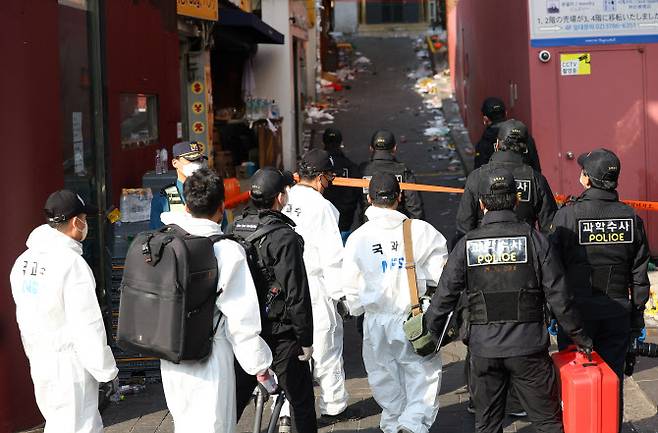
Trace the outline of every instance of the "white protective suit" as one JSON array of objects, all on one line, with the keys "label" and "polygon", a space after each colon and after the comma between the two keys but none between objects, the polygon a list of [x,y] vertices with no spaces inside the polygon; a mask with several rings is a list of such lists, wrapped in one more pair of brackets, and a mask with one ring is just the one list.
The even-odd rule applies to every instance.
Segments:
[{"label": "white protective suit", "polygon": [[[179,364],[161,360],[161,370],[165,397],[174,422],[176,433],[231,433],[235,431],[237,422],[236,417],[234,356],[246,372],[253,375],[268,368],[272,361],[271,351],[259,334],[261,330],[258,299],[243,249],[239,244],[230,240],[223,240],[213,245],[219,268],[218,288],[223,291],[217,299],[215,316],[222,314],[209,357],[203,361],[183,361]],[[220,225],[207,219],[194,218],[187,213],[165,212],[161,217],[163,224],[176,224],[193,235],[208,236],[221,234]]]},{"label": "white protective suit", "polygon": [[[416,433],[427,433],[438,412],[440,383],[442,367],[440,355],[421,357],[414,352],[403,331],[403,323],[407,319],[410,309],[409,285],[406,272],[402,224],[407,217],[398,211],[371,206],[365,211],[368,221],[349,237],[346,244],[342,273],[346,298],[352,315],[365,312],[364,325],[363,357],[368,376],[368,381],[375,399],[382,408],[380,427],[384,433],[397,433],[402,427]],[[437,285],[448,255],[445,238],[429,224],[421,220],[413,220],[411,228],[419,294],[423,296],[428,285]]]},{"label": "white protective suit", "polygon": [[95,291],[96,284],[92,271],[82,257],[82,244],[47,225],[42,225],[33,230],[26,243],[28,248],[15,262],[10,275],[13,298],[16,304],[16,315],[23,345],[28,358],[38,406],[46,421],[45,433],[100,433],[104,430],[98,408],[99,382],[109,382],[119,374],[111,350],[107,343],[106,333]]},{"label": "white protective suit", "polygon": [[307,271],[314,323],[313,344],[314,375],[319,384],[321,392],[319,406],[320,414],[337,415],[347,408],[348,396],[345,386],[345,374],[343,366],[343,321],[336,308],[336,303],[343,295],[340,278],[340,274],[343,246],[338,226],[339,213],[336,208],[315,189],[301,185],[295,185],[290,189],[288,204],[282,211],[296,223],[295,229],[304,239],[304,262]]}]

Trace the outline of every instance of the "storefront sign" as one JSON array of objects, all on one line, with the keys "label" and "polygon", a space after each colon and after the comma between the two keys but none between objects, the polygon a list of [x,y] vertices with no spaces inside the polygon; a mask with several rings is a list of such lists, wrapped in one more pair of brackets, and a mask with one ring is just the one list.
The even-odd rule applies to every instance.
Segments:
[{"label": "storefront sign", "polygon": [[561,76],[580,75],[591,75],[591,53],[571,53],[569,54],[560,54]]},{"label": "storefront sign", "polygon": [[205,131],[205,126],[203,122],[198,121],[193,123],[193,133],[198,134],[203,134]]},{"label": "storefront sign", "polygon": [[212,21],[218,21],[218,0],[177,0],[177,14]]},{"label": "storefront sign", "polygon": [[567,46],[658,42],[658,0],[528,0],[531,46],[536,47]]},{"label": "storefront sign", "polygon": [[204,111],[204,103],[202,102],[196,102],[192,104],[192,111],[196,114],[202,114]]},{"label": "storefront sign", "polygon": [[202,83],[199,81],[194,81],[196,82],[192,83],[191,88],[192,92],[197,95],[202,93],[204,88]]}]

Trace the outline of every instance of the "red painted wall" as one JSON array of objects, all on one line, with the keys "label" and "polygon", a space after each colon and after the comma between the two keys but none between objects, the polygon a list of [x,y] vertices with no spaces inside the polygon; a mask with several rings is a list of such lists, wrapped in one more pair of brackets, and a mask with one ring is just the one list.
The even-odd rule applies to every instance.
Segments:
[{"label": "red painted wall", "polygon": [[[474,0],[460,0],[456,5],[456,16],[454,25],[449,25],[449,52],[454,49],[454,65],[453,69],[456,94],[462,108],[462,112],[473,142],[478,141],[483,129],[480,109],[483,100],[489,96],[498,96],[505,101],[510,115],[524,121],[530,121],[529,74],[527,40],[528,36],[527,5],[525,0],[514,0],[502,2],[494,2]],[[510,83],[516,83],[518,90],[518,100],[512,102],[510,98]],[[451,24],[450,14],[448,20]]]},{"label": "red painted wall", "polygon": [[15,259],[24,250],[27,236],[32,229],[43,222],[43,205],[49,193],[63,186],[62,151],[60,128],[59,102],[57,2],[37,0],[3,0],[0,4],[0,50],[5,60],[0,72],[0,141],[4,155],[3,174],[7,209],[2,214],[0,225],[3,246],[0,250],[0,360],[0,433],[15,431],[37,425],[42,421],[33,397],[33,388],[15,320],[15,307],[11,294],[8,276]]},{"label": "red painted wall", "polygon": [[[106,58],[107,112],[109,128],[110,157],[108,167],[110,171],[111,181],[109,185],[112,201],[118,207],[121,188],[140,187],[142,175],[149,170],[153,170],[155,165],[155,149],[167,147],[171,156],[171,148],[176,141],[176,123],[180,121],[179,46],[178,37],[175,26],[171,29],[166,28],[165,6],[157,6],[166,3],[175,8],[175,2],[161,2],[122,0],[106,1]],[[159,115],[159,143],[139,149],[121,150],[120,134],[120,93],[145,93],[158,95]]]}]

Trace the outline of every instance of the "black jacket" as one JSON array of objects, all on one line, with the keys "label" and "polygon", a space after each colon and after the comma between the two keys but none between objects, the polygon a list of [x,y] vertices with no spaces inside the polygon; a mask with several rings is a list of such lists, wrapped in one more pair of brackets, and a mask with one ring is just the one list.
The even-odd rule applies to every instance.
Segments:
[{"label": "black jacket", "polygon": [[[362,194],[359,188],[336,186],[332,184],[324,193],[324,197],[328,200],[336,207],[340,214],[339,221],[339,228],[341,232],[350,231],[358,204]],[[353,178],[360,178],[361,176],[357,165],[347,158],[342,151],[338,151],[330,154],[334,161],[335,173],[338,177]]]},{"label": "black jacket", "polygon": [[[389,173],[395,175],[400,182],[416,183],[416,178],[414,174],[403,162],[399,162],[390,151],[382,150],[376,150],[373,154],[370,161],[360,166],[360,172],[364,178],[369,177],[378,172]],[[403,191],[402,196],[402,200],[397,210],[406,215],[407,217],[417,219],[425,219],[424,208],[421,193],[417,191]],[[367,195],[364,190],[359,207],[359,222],[362,224],[365,220],[365,210],[368,206]]]},{"label": "black jacket", "polygon": [[[530,355],[547,349],[549,345],[549,337],[542,321],[527,323],[492,323],[480,325],[470,324],[470,333],[469,348],[474,355],[482,357],[497,358]],[[530,238],[534,249],[537,280],[546,300],[563,328],[577,344],[588,341],[583,332],[581,319],[574,308],[572,296],[567,287],[561,262],[556,256],[547,238],[533,228]],[[466,239],[462,238],[451,252],[440,279],[439,284],[424,319],[427,327],[434,335],[439,335],[444,327],[448,314],[455,309],[462,293],[466,288]],[[482,220],[482,225],[502,225],[519,220],[513,211],[489,211]]]},{"label": "black jacket", "polygon": [[[479,203],[481,178],[488,169],[495,167],[503,167],[514,173],[516,168],[525,165],[520,154],[510,151],[500,151],[494,153],[489,163],[472,172],[467,179],[463,196],[461,198],[456,217],[457,233],[456,240],[469,231],[475,229],[479,224],[483,216]],[[520,218],[532,226],[538,224],[540,229],[544,234],[548,234],[557,208],[554,196],[545,177],[534,170],[531,174],[533,185],[528,204],[520,205],[517,209]]]},{"label": "black jacket", "polygon": [[[275,335],[279,336],[288,333],[293,334],[300,346],[309,347],[313,345],[313,322],[311,300],[306,271],[303,259],[303,239],[294,230],[295,223],[289,218],[280,212],[269,210],[257,210],[249,208],[232,223],[227,233],[242,234],[234,229],[239,222],[251,224],[259,228],[264,225],[277,224],[286,224],[290,226],[272,232],[257,242],[257,248],[261,258],[266,266],[272,270],[276,281],[280,283],[285,295],[286,312],[282,321],[275,323],[262,323],[263,336]],[[267,288],[257,287],[257,291],[268,290]]]},{"label": "black jacket", "polygon": [[[494,153],[494,145],[497,141],[498,129],[498,122],[485,128],[481,137],[475,147],[474,170],[488,163],[491,157]],[[528,152],[524,156],[524,161],[534,169],[539,172],[541,172],[541,167],[534,139],[529,135],[527,144]]]},{"label": "black jacket", "polygon": [[[595,219],[607,209],[624,213],[635,217],[633,243],[627,245],[630,249],[626,265],[629,278],[629,298],[613,298],[605,296],[576,297],[576,302],[583,316],[587,319],[601,319],[620,316],[631,313],[641,319],[650,291],[650,284],[647,273],[650,254],[642,219],[627,206],[619,201],[617,192],[593,188],[589,188],[572,203],[561,208],[556,214],[551,229],[550,240],[561,259],[568,274],[572,267],[581,266],[590,261],[586,247],[579,242],[579,222],[576,213],[583,215],[580,219]],[[619,257],[614,256],[613,248],[603,246],[603,251],[609,251],[611,263],[619,262]],[[576,293],[581,287],[570,287]]]}]

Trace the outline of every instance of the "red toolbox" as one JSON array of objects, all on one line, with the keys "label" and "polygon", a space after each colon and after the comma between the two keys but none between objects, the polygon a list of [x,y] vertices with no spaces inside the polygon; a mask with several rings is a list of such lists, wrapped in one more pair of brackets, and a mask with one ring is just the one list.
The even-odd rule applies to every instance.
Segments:
[{"label": "red toolbox", "polygon": [[572,346],[564,350],[553,354],[552,358],[560,377],[564,429],[566,433],[617,433],[619,429],[619,380],[617,376],[598,354],[593,351],[591,362],[584,354],[577,352],[576,347]]}]

